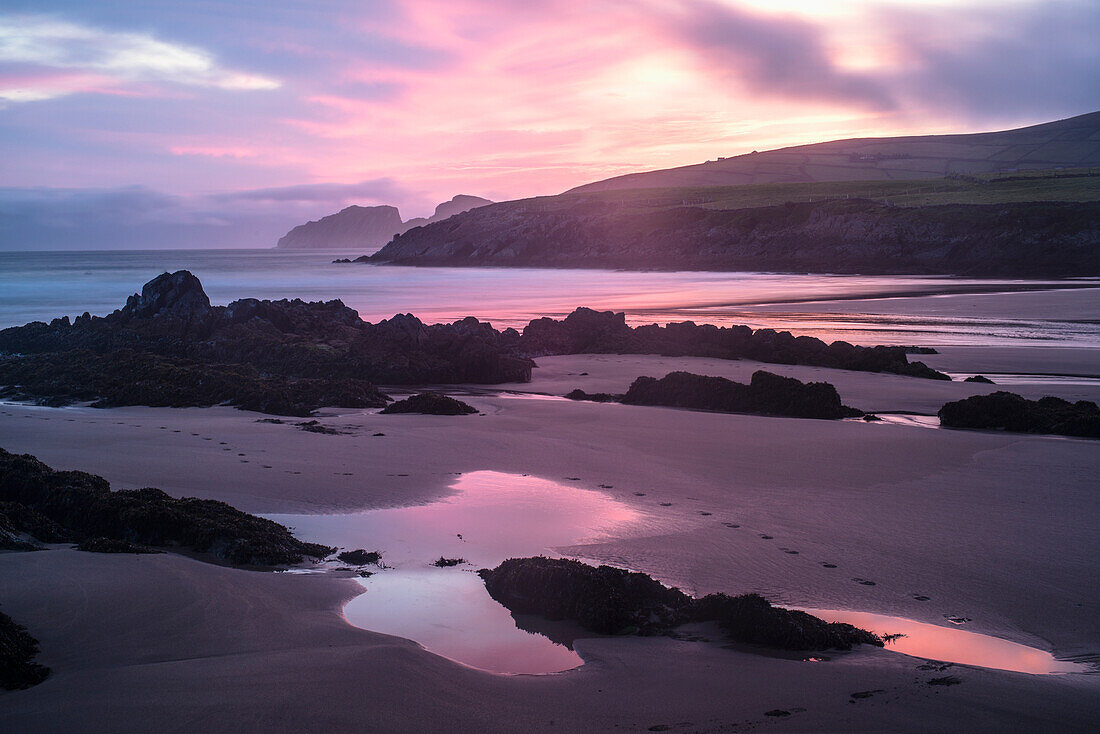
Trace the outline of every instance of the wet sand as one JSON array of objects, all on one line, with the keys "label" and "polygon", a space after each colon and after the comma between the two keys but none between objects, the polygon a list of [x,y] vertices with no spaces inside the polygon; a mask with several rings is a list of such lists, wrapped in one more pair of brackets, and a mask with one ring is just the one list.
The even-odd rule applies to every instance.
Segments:
[{"label": "wet sand", "polygon": [[[645,513],[647,521],[615,537],[557,552],[647,571],[692,593],[757,591],[788,605],[873,612],[947,625],[947,617],[968,618],[964,628],[1055,652],[1060,658],[1100,662],[1100,567],[1095,554],[1100,456],[1096,441],[874,424],[740,416],[484,393],[464,398],[485,415],[447,417],[327,410],[320,421],[347,433],[321,436],[233,409],[54,409],[0,405],[0,447],[34,454],[53,467],[98,472],[119,488],[157,486],[172,494],[222,499],[252,513],[322,513],[426,503],[448,495],[456,473],[483,470],[523,473],[603,491]],[[0,605],[42,642],[39,661],[55,670],[46,683],[26,691],[0,694],[0,723],[10,732],[254,730],[337,731],[1090,731],[1100,717],[1100,673],[1038,676],[957,665],[943,671],[921,669],[922,661],[885,650],[863,649],[813,664],[673,639],[586,639],[578,644],[585,666],[550,676],[496,676],[457,665],[408,641],[353,628],[340,611],[363,588],[353,580],[329,575],[279,575],[219,567],[175,555],[115,556],[58,551],[0,554]],[[836,384],[845,403],[867,410],[933,413],[944,402],[998,387],[745,362],[636,356],[579,355],[539,359],[533,382],[502,388],[559,395],[572,389],[622,392],[636,376],[681,369],[745,380],[757,368]],[[952,348],[922,358],[934,367],[964,371],[1097,372],[1095,351],[997,348]],[[1016,393],[1099,400],[1095,385],[1012,386]],[[929,686],[926,681],[949,674],[963,681],[954,687]]]}]

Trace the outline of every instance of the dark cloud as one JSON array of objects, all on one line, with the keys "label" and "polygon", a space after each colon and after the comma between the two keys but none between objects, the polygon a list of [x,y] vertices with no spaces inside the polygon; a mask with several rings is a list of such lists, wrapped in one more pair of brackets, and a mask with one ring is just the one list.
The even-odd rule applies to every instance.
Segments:
[{"label": "dark cloud", "polygon": [[832,62],[824,42],[824,28],[790,16],[765,16],[727,5],[710,2],[686,2],[671,20],[670,31],[702,57],[710,72],[727,76],[750,91],[779,97],[819,100],[858,105],[880,110],[893,109],[895,103],[885,84],[869,75],[850,72],[839,68]]},{"label": "dark cloud", "polygon": [[1012,6],[990,4],[952,11],[950,32],[945,32],[944,13],[897,8],[881,11],[881,23],[896,39],[908,62],[905,69],[892,75],[891,85],[904,95],[907,107],[926,113],[932,110],[980,124],[1000,121],[1057,119],[1100,109],[1100,2],[1071,0]]}]

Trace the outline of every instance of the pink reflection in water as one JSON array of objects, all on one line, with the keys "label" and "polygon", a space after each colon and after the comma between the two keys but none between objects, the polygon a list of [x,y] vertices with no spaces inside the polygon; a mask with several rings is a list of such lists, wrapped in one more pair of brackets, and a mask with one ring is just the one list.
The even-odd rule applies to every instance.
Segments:
[{"label": "pink reflection in water", "polygon": [[882,635],[900,633],[906,635],[887,645],[887,649],[916,657],[1003,670],[1035,674],[1087,672],[1089,667],[1081,664],[1058,660],[1047,652],[991,636],[902,618],[871,613],[803,608],[809,613],[831,622],[845,622]]},{"label": "pink reflection in water", "polygon": [[[381,549],[387,569],[361,581],[367,591],[344,607],[347,620],[357,627],[413,639],[430,651],[470,666],[498,673],[550,673],[577,667],[583,662],[575,652],[544,637],[517,628],[509,612],[490,598],[474,569],[492,566],[509,557],[554,554],[552,548],[595,539],[642,521],[642,514],[602,493],[537,478],[481,470],[461,477],[454,483],[455,494],[428,505],[336,515],[268,515],[271,519],[292,527],[299,538],[349,548]],[[468,565],[437,570],[429,565],[441,556],[467,559]]]}]

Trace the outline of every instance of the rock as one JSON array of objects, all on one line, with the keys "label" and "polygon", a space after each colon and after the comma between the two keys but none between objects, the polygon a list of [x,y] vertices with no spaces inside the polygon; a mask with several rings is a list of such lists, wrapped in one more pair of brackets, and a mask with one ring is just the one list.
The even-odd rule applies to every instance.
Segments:
[{"label": "rock", "polygon": [[122,310],[123,314],[138,318],[150,318],[158,316],[179,319],[187,319],[204,316],[210,310],[210,302],[198,278],[185,269],[172,273],[164,273],[145,284],[140,295],[131,296]]},{"label": "rock", "polygon": [[38,652],[38,641],[31,636],[24,627],[14,622],[9,616],[0,611],[0,688],[7,690],[15,690],[28,688],[44,681],[50,673],[50,669],[33,661]]},{"label": "rock", "polygon": [[905,347],[862,347],[839,341],[827,344],[819,339],[766,329],[753,330],[744,326],[718,327],[687,322],[631,327],[626,324],[625,314],[579,308],[562,321],[544,318],[532,320],[523,331],[519,346],[520,353],[534,357],[543,355],[592,353],[657,354],[668,356],[693,356],[726,359],[747,359],[780,364],[800,364],[872,372],[883,372],[942,380],[951,379],[919,362],[909,363]]},{"label": "rock", "polygon": [[358,549],[351,551],[345,551],[338,554],[337,558],[346,563],[357,566],[370,565],[379,565],[381,561],[381,553],[377,551],[371,551],[369,552],[364,549]]},{"label": "rock", "polygon": [[72,534],[67,530],[35,510],[16,502],[0,502],[0,549],[6,550],[27,551],[42,549],[39,543],[63,543],[72,541]]},{"label": "rock", "polygon": [[962,381],[970,383],[995,384],[994,381],[982,375],[975,375],[966,378]]},{"label": "rock", "polygon": [[580,389],[575,389],[564,396],[571,400],[582,401],[605,402],[616,402],[622,399],[624,395],[618,395],[606,393],[587,393]]},{"label": "rock", "polygon": [[223,502],[191,498],[176,499],[155,488],[113,491],[102,477],[76,471],[54,471],[32,456],[12,454],[0,448],[0,501],[17,503],[37,512],[61,526],[79,541],[101,538],[156,547],[180,547],[199,553],[207,553],[227,562],[240,565],[273,566],[299,563],[305,557],[323,558],[333,550],[324,546],[299,541],[282,525],[242,512]]},{"label": "rock", "polygon": [[588,630],[602,634],[663,635],[683,623],[714,621],[735,641],[793,650],[848,649],[854,644],[883,645],[882,641],[873,634],[845,624],[827,623],[806,613],[774,607],[762,597],[752,594],[735,597],[715,593],[697,600],[674,588],[667,588],[647,575],[604,566],[595,567],[571,560],[536,557],[506,560],[494,569],[478,570],[490,596],[515,614],[536,614],[552,620],[572,620]]},{"label": "rock", "polygon": [[478,413],[477,409],[459,400],[434,392],[427,392],[414,395],[406,399],[397,401],[385,407],[380,413],[387,414],[418,413],[436,415],[465,415]]},{"label": "rock", "polygon": [[76,546],[76,550],[88,552],[103,553],[155,554],[164,552],[142,545],[133,543],[123,540],[100,537],[96,537],[83,541]]},{"label": "rock", "polygon": [[938,412],[941,425],[953,428],[996,430],[1026,433],[1045,433],[1087,438],[1100,438],[1100,407],[1092,401],[1080,401],[1073,403],[1054,397],[1044,397],[1037,401],[1031,401],[1011,392],[999,391],[985,396],[973,396],[963,400],[946,403]]},{"label": "rock", "polygon": [[862,412],[843,406],[834,387],[828,383],[805,383],[763,371],[756,371],[748,385],[723,378],[697,375],[685,372],[673,372],[660,379],[639,376],[622,399],[623,404],[680,407],[700,410],[807,418],[835,419],[862,415]]},{"label": "rock", "polygon": [[466,559],[460,558],[447,558],[442,556],[433,563],[432,566],[443,568],[456,566],[467,563]]},{"label": "rock", "polygon": [[277,241],[276,248],[283,249],[370,248],[386,244],[397,234],[405,229],[399,211],[396,207],[383,205],[367,207],[351,205],[337,213],[295,227]]}]

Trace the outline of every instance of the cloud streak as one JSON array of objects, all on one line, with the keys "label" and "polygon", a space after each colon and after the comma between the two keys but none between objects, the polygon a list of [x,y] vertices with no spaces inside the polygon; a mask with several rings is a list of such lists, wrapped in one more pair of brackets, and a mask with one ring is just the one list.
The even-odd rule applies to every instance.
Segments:
[{"label": "cloud streak", "polygon": [[49,70],[77,70],[74,74],[30,77],[22,83],[0,82],[0,99],[16,102],[37,101],[80,92],[98,92],[142,83],[153,84],[163,83],[230,90],[269,90],[278,88],[281,82],[271,77],[226,68],[217,63],[213,55],[201,48],[163,41],[146,33],[103,30],[42,15],[0,15],[0,63]]}]

